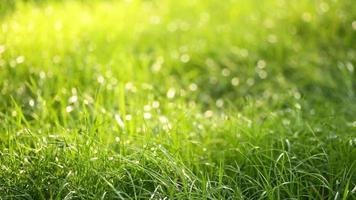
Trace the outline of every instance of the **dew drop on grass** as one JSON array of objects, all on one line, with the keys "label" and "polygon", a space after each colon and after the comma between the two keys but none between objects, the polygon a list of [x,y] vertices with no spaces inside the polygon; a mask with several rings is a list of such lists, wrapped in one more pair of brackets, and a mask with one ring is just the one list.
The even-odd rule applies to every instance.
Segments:
[{"label": "dew drop on grass", "polygon": [[35,105],[35,101],[32,99],[29,100],[29,105],[32,107],[36,106]]},{"label": "dew drop on grass", "polygon": [[266,61],[264,60],[258,60],[257,63],[256,67],[260,69],[264,69],[266,66]]},{"label": "dew drop on grass", "polygon": [[148,112],[145,112],[143,115],[144,119],[151,119],[152,118],[152,114]]},{"label": "dew drop on grass", "polygon": [[356,121],[352,121],[354,122],[349,122],[348,121],[347,126],[352,127],[356,127]]},{"label": "dew drop on grass", "polygon": [[160,64],[156,62],[152,65],[151,70],[154,72],[159,72],[161,68],[161,64]]},{"label": "dew drop on grass", "polygon": [[77,93],[77,89],[76,88],[72,88],[71,91],[73,95],[76,95]]},{"label": "dew drop on grass", "polygon": [[248,83],[246,84],[250,86],[254,85],[255,82],[254,79],[250,78],[248,79],[247,79],[246,83]]},{"label": "dew drop on grass", "polygon": [[339,191],[337,191],[334,197],[334,200],[335,200],[339,199],[339,195],[340,195]]},{"label": "dew drop on grass", "polygon": [[301,94],[298,92],[294,92],[293,96],[294,96],[295,99],[300,99],[301,98]]},{"label": "dew drop on grass", "polygon": [[296,109],[301,110],[301,105],[298,103],[296,103],[295,106]]},{"label": "dew drop on grass", "polygon": [[127,121],[131,121],[132,120],[132,116],[129,114],[128,113],[125,117],[126,122]]},{"label": "dew drop on grass", "polygon": [[257,72],[259,77],[262,79],[268,78],[267,77],[268,75],[266,71],[264,70],[258,70],[258,72]]},{"label": "dew drop on grass", "polygon": [[176,96],[175,95],[176,92],[174,88],[170,88],[167,92],[167,97],[168,99],[172,99]]},{"label": "dew drop on grass", "polygon": [[16,117],[17,115],[17,110],[16,112],[15,110],[11,112],[12,117]]},{"label": "dew drop on grass", "polygon": [[290,120],[286,119],[283,119],[282,122],[282,124],[286,126],[290,125]]},{"label": "dew drop on grass", "polygon": [[119,114],[115,114],[115,116],[114,116],[117,123],[122,129],[123,127],[124,129],[125,125]]},{"label": "dew drop on grass", "polygon": [[208,110],[204,112],[204,117],[209,118],[211,118],[213,115],[213,111],[209,110]]},{"label": "dew drop on grass", "polygon": [[215,67],[216,65],[215,61],[211,58],[207,58],[205,62],[206,65],[211,68]]},{"label": "dew drop on grass", "polygon": [[220,108],[222,108],[224,105],[224,101],[222,99],[218,99],[216,102],[216,106]]},{"label": "dew drop on grass", "polygon": [[224,76],[226,77],[230,75],[230,70],[226,68],[224,68],[221,73],[223,77]]},{"label": "dew drop on grass", "polygon": [[74,107],[72,106],[67,106],[66,108],[66,112],[69,113],[73,111],[74,109]]},{"label": "dew drop on grass", "polygon": [[163,62],[164,64],[164,59],[161,55],[160,58],[159,56],[153,64],[152,63],[151,69],[154,73],[155,71],[155,73],[160,71],[162,67]]},{"label": "dew drop on grass", "polygon": [[78,97],[76,95],[74,95],[72,96],[68,99],[69,104],[70,103],[76,103],[78,101]]},{"label": "dew drop on grass", "polygon": [[356,30],[356,21],[354,21],[353,20],[352,25],[353,30]]},{"label": "dew drop on grass", "polygon": [[100,84],[104,84],[105,80],[103,76],[102,77],[101,75],[97,77],[97,82]]},{"label": "dew drop on grass", "polygon": [[346,69],[347,67],[348,71],[352,73],[354,71],[354,67],[352,63],[351,62],[347,62],[346,65]]},{"label": "dew drop on grass", "polygon": [[129,82],[125,84],[125,89],[128,91],[135,93],[137,90],[137,89],[133,83]]},{"label": "dew drop on grass", "polygon": [[163,130],[167,131],[173,128],[172,127],[172,126],[167,117],[163,116],[160,116],[159,119],[160,123],[164,126],[162,126]]},{"label": "dew drop on grass", "polygon": [[197,127],[198,129],[203,130],[204,128],[205,127],[201,124],[198,124]]},{"label": "dew drop on grass", "polygon": [[98,160],[98,157],[94,157],[90,158],[90,161],[94,161]]},{"label": "dew drop on grass", "polygon": [[40,79],[45,79],[46,77],[46,73],[43,71],[42,70],[39,74]]},{"label": "dew drop on grass", "polygon": [[351,191],[352,194],[355,194],[356,192],[356,184],[353,189]]},{"label": "dew drop on grass", "polygon": [[198,87],[195,83],[191,83],[189,86],[189,88],[191,91],[195,91],[199,88]]},{"label": "dew drop on grass", "polygon": [[237,77],[235,77],[231,79],[231,84],[234,86],[238,86],[240,81],[239,82],[239,78]]},{"label": "dew drop on grass", "polygon": [[190,58],[191,57],[187,54],[182,54],[180,58],[181,62],[185,63],[189,62]]},{"label": "dew drop on grass", "polygon": [[153,101],[152,103],[152,107],[156,109],[159,108],[160,104],[158,101]]},{"label": "dew drop on grass", "polygon": [[261,195],[261,197],[264,197],[265,196],[267,192],[265,191],[263,191]]},{"label": "dew drop on grass", "polygon": [[150,105],[146,105],[142,108],[144,108],[144,111],[150,111],[151,110],[151,106]]},{"label": "dew drop on grass", "polygon": [[192,101],[189,101],[188,106],[192,108],[196,107],[196,102]]},{"label": "dew drop on grass", "polygon": [[83,103],[86,105],[92,104],[94,101],[94,99],[90,96],[86,94],[84,97]]},{"label": "dew drop on grass", "polygon": [[168,118],[164,116],[160,116],[159,119],[160,122],[164,124],[164,123],[168,123],[169,122]]},{"label": "dew drop on grass", "polygon": [[23,56],[18,56],[16,59],[16,63],[19,64],[23,63],[25,61],[25,57]]}]

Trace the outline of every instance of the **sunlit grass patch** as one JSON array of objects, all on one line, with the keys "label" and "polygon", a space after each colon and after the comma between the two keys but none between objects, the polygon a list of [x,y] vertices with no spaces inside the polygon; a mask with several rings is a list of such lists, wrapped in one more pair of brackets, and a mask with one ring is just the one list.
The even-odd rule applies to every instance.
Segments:
[{"label": "sunlit grass patch", "polygon": [[242,1],[238,0],[218,1],[143,1],[135,0],[113,1],[5,1],[0,4],[0,198],[9,199],[261,199],[355,199],[355,137],[356,125],[355,72],[356,12],[355,4],[347,0],[333,1]]}]

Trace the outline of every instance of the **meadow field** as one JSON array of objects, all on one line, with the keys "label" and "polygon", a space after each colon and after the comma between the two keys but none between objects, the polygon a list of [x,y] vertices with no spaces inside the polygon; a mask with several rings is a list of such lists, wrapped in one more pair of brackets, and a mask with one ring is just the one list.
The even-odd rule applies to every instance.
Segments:
[{"label": "meadow field", "polygon": [[356,198],[356,2],[350,0],[92,0],[0,0],[0,199],[182,199],[312,199],[348,200]]}]

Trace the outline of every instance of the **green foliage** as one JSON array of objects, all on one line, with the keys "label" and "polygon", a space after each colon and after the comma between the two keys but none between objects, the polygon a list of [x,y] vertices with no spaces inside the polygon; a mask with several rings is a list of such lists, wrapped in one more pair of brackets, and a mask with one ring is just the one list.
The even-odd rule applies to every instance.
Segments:
[{"label": "green foliage", "polygon": [[188,0],[174,1],[134,0],[112,1],[10,1],[0,1],[0,199],[354,199],[356,191],[356,118],[355,73],[356,49],[356,4],[346,0],[300,1],[290,0],[247,1],[237,0]]}]

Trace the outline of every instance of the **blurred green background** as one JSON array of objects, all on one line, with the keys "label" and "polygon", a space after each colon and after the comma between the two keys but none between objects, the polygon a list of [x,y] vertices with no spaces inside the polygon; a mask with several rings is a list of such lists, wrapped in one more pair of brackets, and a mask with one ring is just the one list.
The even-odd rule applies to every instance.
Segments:
[{"label": "blurred green background", "polygon": [[224,0],[195,0],[163,1],[153,0],[57,1],[53,0],[23,1],[1,0],[0,5],[0,131],[0,168],[0,198],[15,198],[19,195],[41,199],[81,198],[88,199],[123,197],[127,198],[214,199],[242,198],[263,199],[322,199],[353,198],[355,191],[355,172],[356,82],[355,71],[356,49],[356,4],[349,0]]}]

